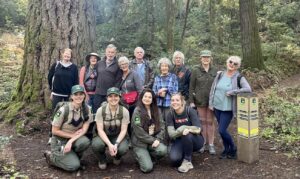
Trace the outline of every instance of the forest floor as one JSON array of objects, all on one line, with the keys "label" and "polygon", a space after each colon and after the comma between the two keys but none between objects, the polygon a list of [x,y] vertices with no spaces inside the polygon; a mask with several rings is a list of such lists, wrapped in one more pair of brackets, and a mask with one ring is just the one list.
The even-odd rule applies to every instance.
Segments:
[{"label": "forest floor", "polygon": [[[104,178],[108,179],[113,178],[140,178],[155,178],[166,179],[170,178],[174,179],[179,178],[250,178],[280,178],[285,179],[300,178],[300,163],[299,159],[289,158],[283,151],[277,150],[272,142],[260,137],[259,157],[259,161],[249,164],[237,160],[219,159],[218,155],[212,156],[207,153],[202,154],[198,153],[194,153],[193,158],[194,169],[187,173],[183,174],[177,172],[176,168],[172,168],[169,164],[167,156],[154,166],[154,171],[146,175],[140,171],[137,164],[134,159],[131,150],[123,157],[121,165],[117,166],[109,163],[107,170],[101,171],[97,166],[97,160],[90,149],[83,155],[83,162],[86,166],[85,170],[71,173],[63,171],[57,168],[48,166],[42,153],[50,148],[47,144],[48,138],[49,125],[47,121],[41,124],[40,130],[25,136],[17,134],[13,126],[2,121],[0,124],[0,178],[66,178]],[[18,73],[14,74],[14,76],[5,81],[3,75],[7,75],[3,71],[19,71],[20,66],[20,61],[16,60],[12,65],[1,60],[5,57],[0,55],[1,75],[0,83],[6,88],[0,88],[0,94],[6,94],[1,97],[1,100],[9,99],[10,93],[4,93],[15,86]],[[278,84],[279,88],[295,88],[299,87],[300,81],[300,72],[282,81]],[[218,153],[222,152],[222,145],[220,137],[217,133],[215,143]],[[229,129],[236,139],[237,138],[236,129],[236,120],[232,122]],[[259,97],[268,95],[268,90],[258,92]],[[5,55],[12,59],[4,50],[7,48],[2,48]],[[17,53],[16,58],[21,58],[20,53]],[[14,65],[14,70],[7,67]],[[7,76],[11,75],[10,72]]]},{"label": "forest floor", "polygon": [[[165,179],[170,178],[280,178],[284,179],[291,178],[300,178],[300,163],[299,159],[289,158],[282,152],[276,150],[271,142],[262,138],[260,139],[259,156],[259,161],[249,164],[237,160],[219,159],[218,156],[212,156],[207,153],[202,154],[198,153],[194,153],[193,158],[194,169],[187,173],[183,174],[177,172],[176,168],[173,168],[169,165],[167,156],[154,167],[153,173],[145,174],[140,171],[137,164],[134,159],[131,150],[123,158],[121,165],[115,166],[109,163],[107,170],[101,171],[97,166],[97,161],[90,148],[83,157],[83,162],[86,166],[85,170],[77,172],[69,173],[53,167],[48,166],[43,155],[43,151],[50,149],[46,144],[48,139],[48,128],[46,122],[41,131],[25,136],[17,135],[9,124],[0,123],[0,136],[6,137],[8,142],[0,152],[0,165],[7,166],[11,166],[2,171],[0,166],[0,176],[5,177],[10,177],[9,171],[12,173],[18,172],[17,176],[27,176],[30,178],[161,178]],[[280,82],[279,87],[284,88],[290,86],[294,87],[300,84],[300,74],[296,74]],[[222,150],[220,137],[217,134],[215,143],[219,154]],[[236,140],[236,121],[233,121],[229,129],[233,134]],[[265,95],[266,92],[260,92],[260,95]]]}]

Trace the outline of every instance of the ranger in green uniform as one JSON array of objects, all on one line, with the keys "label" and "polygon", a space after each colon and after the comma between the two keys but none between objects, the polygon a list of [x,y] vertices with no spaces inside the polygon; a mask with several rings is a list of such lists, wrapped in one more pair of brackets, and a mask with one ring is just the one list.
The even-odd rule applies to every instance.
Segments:
[{"label": "ranger in green uniform", "polygon": [[132,125],[132,143],[134,155],[140,166],[141,171],[146,173],[152,171],[153,167],[152,159],[157,160],[163,157],[167,154],[167,146],[160,142],[164,139],[165,126],[161,116],[158,110],[156,99],[154,92],[150,89],[146,89],[140,94],[138,104],[133,114],[131,127]]},{"label": "ranger in green uniform", "polygon": [[103,170],[107,168],[107,163],[105,151],[107,146],[109,150],[109,154],[113,157],[113,162],[115,165],[119,165],[121,161],[121,157],[126,154],[129,148],[128,145],[127,130],[129,122],[130,124],[129,114],[128,110],[124,106],[119,105],[120,99],[120,91],[117,87],[112,87],[107,90],[107,104],[100,107],[97,111],[95,120],[97,128],[97,135],[93,138],[92,143],[92,148],[99,160],[98,167]]},{"label": "ranger in green uniform", "polygon": [[[84,102],[85,98],[84,88],[79,85],[74,85],[71,90],[71,102],[62,103],[60,108],[56,111],[52,125],[52,132],[53,136],[51,142],[51,151],[45,151],[44,155],[48,164],[61,168],[67,171],[77,171],[80,167],[80,159],[83,153],[90,145],[90,141],[85,135],[89,126],[93,119],[92,115],[91,110]],[[89,115],[84,115],[84,113],[87,114]]]}]

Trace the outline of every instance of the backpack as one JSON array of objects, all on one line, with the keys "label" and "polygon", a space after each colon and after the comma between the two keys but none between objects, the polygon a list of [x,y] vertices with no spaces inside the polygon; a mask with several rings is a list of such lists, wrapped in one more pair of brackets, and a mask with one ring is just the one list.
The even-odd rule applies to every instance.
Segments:
[{"label": "backpack", "polygon": [[[237,77],[237,85],[240,90],[241,87],[241,83],[240,85],[241,78],[244,76],[241,74],[240,73]],[[221,75],[222,77],[224,72],[221,72],[218,76],[218,81],[221,77]]]},{"label": "backpack", "polygon": [[[105,104],[102,103],[102,109],[101,113],[102,112],[103,121],[109,121],[111,120],[106,120],[106,114],[105,110],[106,112],[107,103],[103,103]],[[119,121],[121,122],[123,118],[123,106],[121,105],[119,105],[119,109],[118,114],[116,118],[117,119],[121,120]],[[120,129],[116,131],[115,131],[109,135],[117,135],[119,134],[121,129]],[[96,126],[95,128],[95,134],[97,134],[98,133],[97,128]],[[105,129],[105,126],[104,127]]]},{"label": "backpack", "polygon": [[[55,115],[61,107],[64,107],[64,112],[63,121],[62,125],[63,124],[69,119],[67,119],[69,114],[69,102],[64,102],[66,101],[61,102],[57,103],[57,104],[54,110],[52,118],[53,120]],[[87,104],[84,104],[84,106],[82,110],[82,113],[84,121],[87,121],[89,118],[89,108]]]},{"label": "backpack", "polygon": [[[55,74],[60,63],[60,61],[56,61],[56,63],[53,76],[52,79],[52,89],[51,89],[53,92],[53,85],[55,77]],[[56,108],[55,107],[55,109],[56,109]],[[54,114],[55,114],[55,113],[54,112]]]}]

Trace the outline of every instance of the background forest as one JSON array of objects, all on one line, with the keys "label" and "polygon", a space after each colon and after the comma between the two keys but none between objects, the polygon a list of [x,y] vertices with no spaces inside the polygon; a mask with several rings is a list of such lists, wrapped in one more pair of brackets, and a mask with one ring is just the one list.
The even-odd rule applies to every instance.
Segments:
[{"label": "background forest", "polygon": [[[179,1],[163,0],[95,0],[96,28],[96,38],[94,42],[98,53],[103,54],[105,47],[111,42],[118,47],[119,55],[133,56],[133,51],[136,46],[141,46],[145,49],[147,56],[153,63],[161,57],[165,56],[170,58],[175,50],[181,50],[186,55],[186,62],[190,67],[198,63],[199,52],[204,49],[210,49],[213,53],[214,63],[222,66],[229,55],[236,55],[243,56],[242,52],[240,19],[239,0],[183,0]],[[263,89],[275,84],[280,80],[294,74],[299,73],[300,59],[300,1],[294,0],[256,0],[256,12],[264,66],[264,70],[241,68],[256,90]],[[293,156],[299,156],[300,151],[299,112],[299,88],[278,91],[275,87],[268,95],[261,98],[261,106],[264,119],[262,123],[264,129],[261,134],[267,138],[274,138],[279,148],[290,150]],[[27,0],[14,0],[8,1],[0,0],[0,34],[12,34],[6,39],[0,38],[0,62],[1,68],[5,66],[3,60],[22,59],[22,38],[16,38],[22,36],[26,22]],[[17,83],[10,79],[19,75],[20,67],[10,72],[5,80],[5,74],[1,80],[1,108],[4,109],[15,94],[13,90]],[[6,44],[10,41],[17,43],[17,48],[11,52]],[[5,120],[11,122],[14,115],[6,112]],[[24,131],[24,122],[17,121],[19,131]]]}]

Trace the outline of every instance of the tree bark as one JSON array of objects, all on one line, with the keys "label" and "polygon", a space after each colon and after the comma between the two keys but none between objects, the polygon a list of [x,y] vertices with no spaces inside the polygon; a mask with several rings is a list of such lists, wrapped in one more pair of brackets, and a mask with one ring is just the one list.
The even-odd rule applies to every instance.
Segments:
[{"label": "tree bark", "polygon": [[27,21],[25,33],[24,60],[18,84],[16,90],[16,94],[13,98],[13,101],[18,102],[22,102],[25,106],[37,103],[45,109],[50,103],[50,93],[47,81],[47,77],[50,66],[57,60],[60,59],[60,54],[64,48],[68,48],[72,49],[72,62],[80,66],[83,64],[85,55],[95,49],[95,22],[93,1],[87,0],[29,0],[28,7]]},{"label": "tree bark", "polygon": [[256,12],[255,1],[253,0],[239,0],[240,8],[240,12],[241,34],[241,42],[243,57],[243,65],[247,68],[251,68],[264,69],[264,66],[262,56],[261,46],[260,39],[258,33],[258,25],[257,21]]},{"label": "tree bark", "polygon": [[181,40],[182,42],[185,34],[185,33],[187,25],[187,22],[189,11],[190,0],[187,0],[185,14],[184,23],[183,30],[181,36]]},{"label": "tree bark", "polygon": [[166,4],[166,27],[167,45],[167,50],[170,54],[171,53],[174,51],[174,29],[175,17],[174,13],[175,9],[175,0],[165,0]]}]

